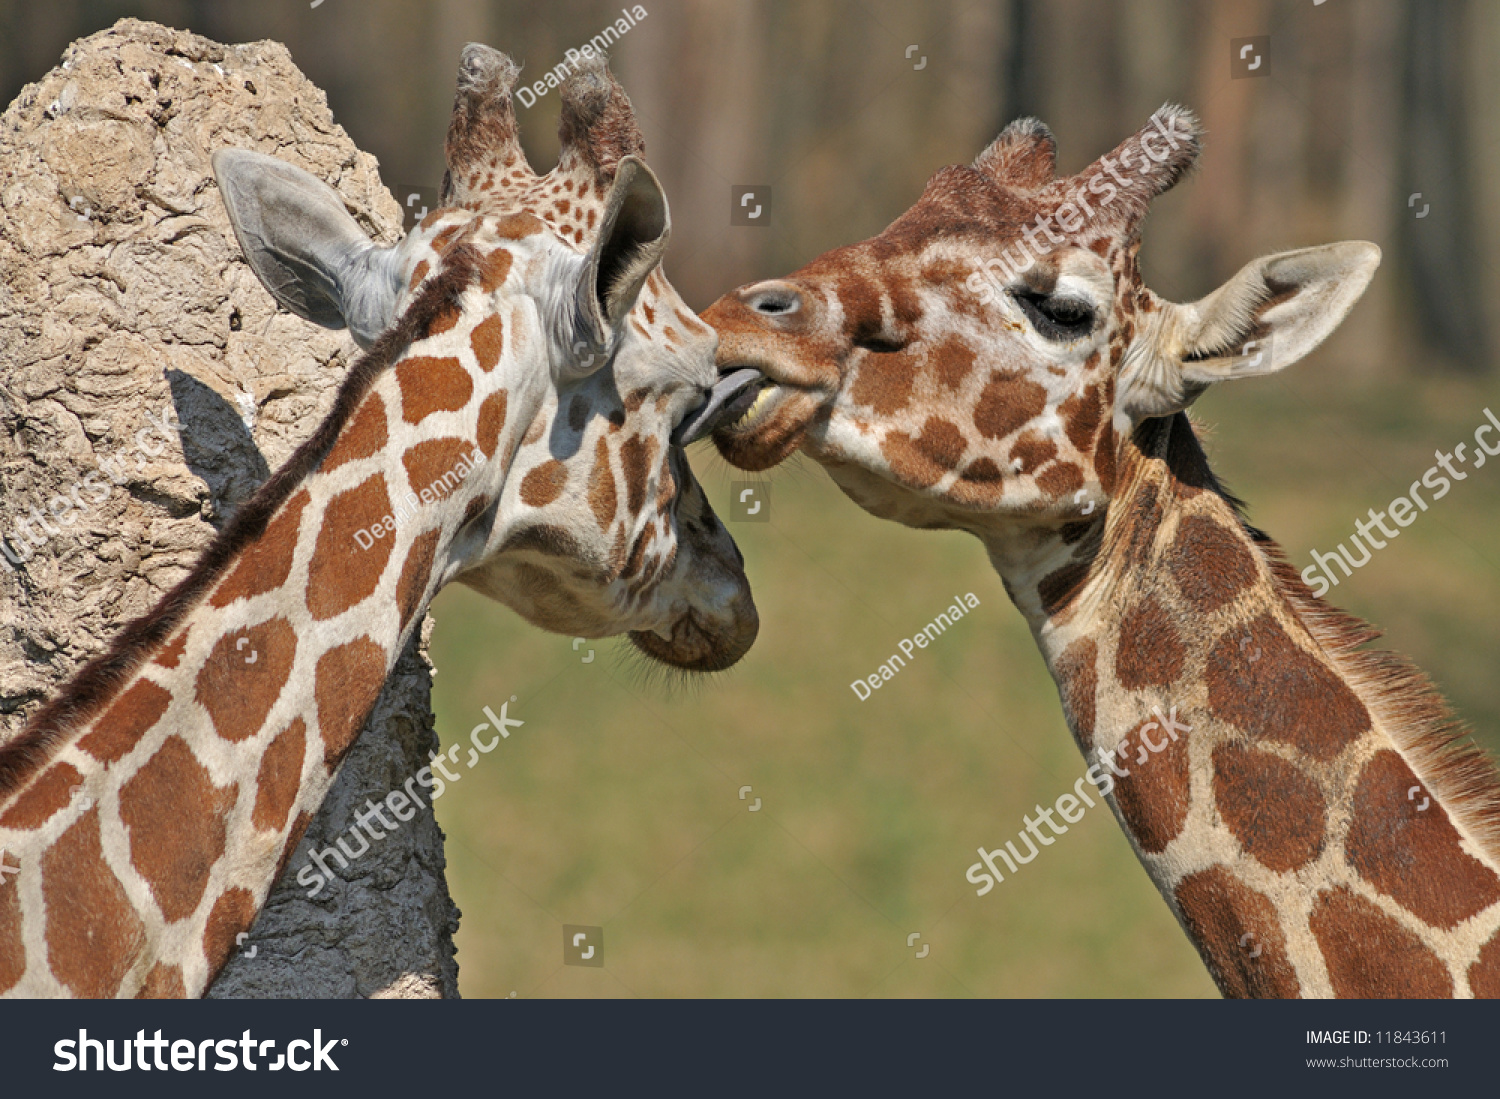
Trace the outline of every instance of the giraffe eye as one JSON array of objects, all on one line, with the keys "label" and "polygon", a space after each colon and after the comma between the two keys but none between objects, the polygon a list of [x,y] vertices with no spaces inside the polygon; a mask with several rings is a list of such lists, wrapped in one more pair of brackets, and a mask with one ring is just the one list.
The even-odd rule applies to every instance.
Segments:
[{"label": "giraffe eye", "polygon": [[1030,293],[1016,293],[1015,298],[1037,331],[1046,338],[1060,341],[1077,339],[1088,334],[1092,330],[1095,316],[1092,304],[1082,298],[1066,295],[1046,295]]},{"label": "giraffe eye", "polygon": [[770,291],[757,296],[751,303],[751,307],[757,312],[767,315],[778,315],[796,312],[800,304],[796,297],[788,293],[776,291]]}]

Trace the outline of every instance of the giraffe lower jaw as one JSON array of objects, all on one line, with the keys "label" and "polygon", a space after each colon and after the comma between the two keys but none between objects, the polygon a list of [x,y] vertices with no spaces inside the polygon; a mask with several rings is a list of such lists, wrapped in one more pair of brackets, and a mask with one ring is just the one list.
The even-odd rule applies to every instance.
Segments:
[{"label": "giraffe lower jaw", "polygon": [[715,445],[725,459],[738,468],[753,471],[769,469],[783,460],[800,445],[804,433],[822,403],[817,391],[765,378],[760,384],[749,387],[727,405],[713,433]]}]

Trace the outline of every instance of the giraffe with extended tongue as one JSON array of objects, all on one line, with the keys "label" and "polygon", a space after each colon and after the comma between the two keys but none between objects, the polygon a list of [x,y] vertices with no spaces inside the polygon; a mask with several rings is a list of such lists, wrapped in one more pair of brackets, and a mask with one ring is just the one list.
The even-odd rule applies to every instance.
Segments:
[{"label": "giraffe with extended tongue", "polygon": [[[1143,864],[1227,996],[1500,996],[1500,781],[1420,673],[1395,655],[1359,649],[1375,632],[1319,601],[1217,483],[1184,410],[1212,383],[1286,368],[1315,348],[1352,309],[1380,261],[1374,245],[1344,242],[1255,260],[1217,290],[1191,305],[1166,302],[1143,285],[1136,262],[1140,222],[1152,198],[1172,185],[1199,155],[1198,123],[1184,110],[1164,107],[1144,129],[1076,177],[1054,178],[1054,139],[1037,120],[1015,122],[969,166],[943,168],[917,203],[876,238],[823,255],[791,275],[728,293],[702,315],[719,330],[721,370],[765,375],[732,404],[714,439],[724,456],[743,469],[765,469],[801,448],[868,512],[916,527],[962,529],[979,537],[1056,677],[1066,717],[1084,753],[1126,762],[1108,800]],[[975,885],[994,877],[982,859],[968,873]]]}]

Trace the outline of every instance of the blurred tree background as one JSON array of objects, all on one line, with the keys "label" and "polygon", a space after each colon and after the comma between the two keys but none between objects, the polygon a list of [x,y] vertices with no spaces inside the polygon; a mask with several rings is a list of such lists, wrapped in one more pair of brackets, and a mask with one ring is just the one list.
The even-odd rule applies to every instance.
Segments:
[{"label": "blurred tree background", "polygon": [[[468,995],[1213,995],[1213,987],[1111,820],[1097,810],[1031,865],[982,899],[962,878],[976,848],[1012,838],[1035,803],[1050,803],[1083,772],[1040,659],[976,543],[883,525],[845,502],[814,467],[794,462],[773,474],[770,521],[735,524],[763,616],[761,642],[740,668],[705,685],[664,692],[607,643],[597,661],[462,589],[435,604],[438,730],[451,741],[511,694],[527,725],[440,802],[460,929],[461,986]],[[1035,113],[1057,133],[1062,171],[1076,171],[1133,131],[1165,100],[1197,110],[1209,133],[1199,170],[1156,204],[1141,254],[1148,283],[1175,301],[1204,295],[1256,254],[1352,237],[1380,243],[1386,262],[1364,300],[1330,343],[1287,374],[1214,391],[1199,404],[1217,466],[1299,566],[1347,536],[1368,507],[1382,507],[1500,404],[1493,368],[1500,339],[1500,215],[1499,6],[1486,0],[992,0],[988,2],[649,2],[646,17],[612,48],[612,64],[632,98],[675,216],[668,274],[695,309],[736,285],[785,273],[826,249],[875,234],[907,207],[939,166],[970,160],[1011,117]],[[251,5],[189,0],[0,2],[0,91],[6,101],[56,63],[67,42],[132,14],[228,41],[283,40],[390,184],[437,185],[458,50],[472,39],[509,51],[535,80],[621,15],[613,2],[461,0],[272,0]],[[1491,749],[1500,744],[1500,693],[1493,674],[1500,600],[1500,475],[1480,470],[1332,594],[1429,670]],[[969,590],[982,605],[867,703],[847,686]],[[520,111],[524,146],[542,172],[556,157],[556,95]],[[604,927],[603,969],[562,965],[562,923]],[[770,186],[774,202],[763,228],[730,225],[732,186]],[[737,475],[701,446],[693,459],[722,514]],[[1234,78],[1231,41],[1266,36],[1257,74]]]}]

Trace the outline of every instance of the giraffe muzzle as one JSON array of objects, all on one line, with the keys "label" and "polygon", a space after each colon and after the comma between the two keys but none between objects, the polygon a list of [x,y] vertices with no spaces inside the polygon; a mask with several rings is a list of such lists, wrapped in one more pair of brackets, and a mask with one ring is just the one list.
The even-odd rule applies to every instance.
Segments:
[{"label": "giraffe muzzle", "polygon": [[755,398],[754,389],[766,376],[756,368],[744,367],[723,375],[711,389],[705,401],[683,419],[671,436],[672,445],[682,447],[708,435],[722,422],[731,420],[743,412]]}]

